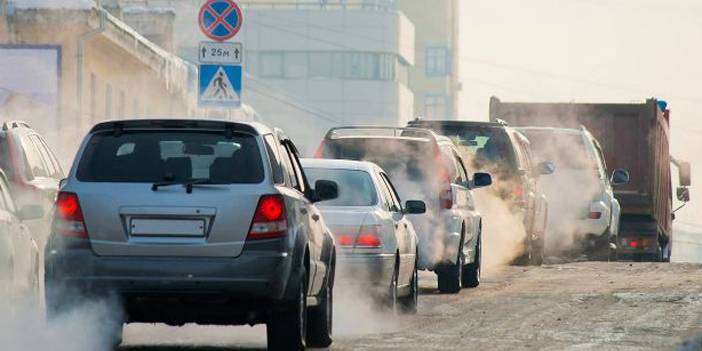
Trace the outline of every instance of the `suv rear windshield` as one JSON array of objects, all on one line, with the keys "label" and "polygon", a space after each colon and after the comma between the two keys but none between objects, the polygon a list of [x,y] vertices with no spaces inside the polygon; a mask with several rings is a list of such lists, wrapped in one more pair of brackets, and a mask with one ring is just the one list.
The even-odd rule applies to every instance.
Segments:
[{"label": "suv rear windshield", "polygon": [[218,132],[192,131],[165,132],[161,131],[135,131],[122,133],[118,136],[108,133],[95,134],[90,139],[78,166],[77,180],[87,182],[125,182],[138,183],[175,182],[196,180],[222,184],[241,183],[259,183],[263,181],[264,174],[260,151],[255,137],[247,134],[235,134],[230,137]]},{"label": "suv rear windshield", "polygon": [[415,182],[424,181],[435,170],[434,163],[434,150],[430,141],[422,138],[392,138],[364,137],[350,138],[329,139],[324,142],[322,156],[326,158],[344,159],[362,161],[367,161],[375,163],[385,170],[390,175],[394,182],[399,179]]},{"label": "suv rear windshield", "polygon": [[513,146],[509,137],[504,128],[473,125],[461,125],[441,124],[434,123],[430,125],[420,125],[433,129],[438,133],[446,136],[452,139],[466,160],[471,160],[473,168],[483,170],[487,167],[510,172],[516,168],[516,159]]},{"label": "suv rear windshield", "polygon": [[310,184],[314,184],[318,180],[329,180],[338,183],[338,198],[331,200],[320,202],[319,205],[324,206],[374,206],[377,202],[377,195],[372,181],[369,174],[365,171],[340,169],[314,168],[305,168],[305,172]]},{"label": "suv rear windshield", "polygon": [[583,137],[579,134],[552,132],[554,131],[520,130],[530,141],[532,151],[537,162],[550,161],[555,165],[556,169],[570,169],[575,170],[596,169],[597,167],[593,156],[589,154],[585,146]]}]

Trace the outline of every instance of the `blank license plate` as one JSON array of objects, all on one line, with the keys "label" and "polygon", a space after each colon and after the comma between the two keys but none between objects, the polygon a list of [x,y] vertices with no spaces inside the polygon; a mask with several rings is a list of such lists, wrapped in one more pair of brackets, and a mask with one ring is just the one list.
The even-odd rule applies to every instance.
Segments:
[{"label": "blank license plate", "polygon": [[151,236],[205,236],[205,220],[167,220],[145,219],[132,219],[130,226],[130,231],[131,235]]}]

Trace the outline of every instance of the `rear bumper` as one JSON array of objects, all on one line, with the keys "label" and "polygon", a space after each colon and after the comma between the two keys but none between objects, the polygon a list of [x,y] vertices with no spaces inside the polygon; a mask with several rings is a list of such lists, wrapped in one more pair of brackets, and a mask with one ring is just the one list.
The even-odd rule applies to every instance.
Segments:
[{"label": "rear bumper", "polygon": [[454,211],[447,210],[432,214],[425,214],[410,217],[418,237],[419,254],[418,261],[418,269],[423,270],[433,270],[438,266],[455,264],[458,257],[458,249],[461,239],[462,219]]},{"label": "rear bumper", "polygon": [[[123,303],[131,322],[163,322],[174,324],[191,322],[235,324],[259,322],[266,317],[258,312],[292,298],[287,290],[289,283],[298,278],[291,254],[270,251],[246,251],[236,258],[145,257],[97,257],[90,248],[74,248],[58,250],[48,247],[45,263],[47,308],[56,311],[72,307],[70,303],[81,303],[75,296],[89,298],[116,297]],[[208,314],[203,307],[213,303],[217,306]],[[187,311],[188,306],[196,309],[194,313]],[[223,312],[233,307],[235,311]]]},{"label": "rear bumper", "polygon": [[617,252],[619,257],[624,258],[635,258],[642,255],[656,255],[658,252],[658,240],[659,240],[657,222],[632,222],[623,220],[620,225],[620,230],[617,241]]},{"label": "rear bumper", "polygon": [[390,284],[395,267],[395,255],[387,253],[378,253],[374,254],[341,254],[337,255],[337,265],[336,286],[360,286],[385,293]]}]

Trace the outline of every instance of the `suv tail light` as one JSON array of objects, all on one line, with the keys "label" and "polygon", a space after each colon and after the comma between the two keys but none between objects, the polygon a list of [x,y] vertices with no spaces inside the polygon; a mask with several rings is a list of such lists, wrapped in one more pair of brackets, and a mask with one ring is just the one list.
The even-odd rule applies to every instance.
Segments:
[{"label": "suv tail light", "polygon": [[256,211],[254,215],[248,235],[246,240],[256,240],[282,237],[286,235],[288,227],[287,224],[287,219],[285,204],[282,195],[264,195],[259,200]]},{"label": "suv tail light", "polygon": [[376,248],[381,246],[380,234],[379,233],[380,231],[378,226],[366,226],[362,226],[359,234],[356,239],[355,246],[357,247]]},{"label": "suv tail light", "polygon": [[512,188],[511,195],[513,198],[517,199],[521,199],[521,198],[524,194],[524,189],[521,185],[517,185]]},{"label": "suv tail light", "polygon": [[589,219],[600,219],[602,215],[602,212],[590,212],[589,215]]},{"label": "suv tail light", "polygon": [[441,191],[439,197],[441,209],[451,209],[453,206],[453,195],[451,187],[450,186],[446,189]]},{"label": "suv tail light", "polygon": [[64,236],[84,239],[88,239],[88,233],[86,228],[82,211],[77,194],[70,192],[60,192],[57,197],[56,204],[56,208],[52,228],[54,233]]},{"label": "suv tail light", "polygon": [[324,157],[324,153],[325,147],[324,141],[322,141],[319,146],[315,152],[313,157],[317,159],[320,159]]}]

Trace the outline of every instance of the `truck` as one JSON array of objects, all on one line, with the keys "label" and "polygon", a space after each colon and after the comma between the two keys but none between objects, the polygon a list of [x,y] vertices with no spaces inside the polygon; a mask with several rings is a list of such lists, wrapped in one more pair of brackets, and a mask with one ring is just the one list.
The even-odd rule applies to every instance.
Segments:
[{"label": "truck", "polygon": [[570,128],[586,127],[601,144],[608,170],[619,169],[627,170],[630,176],[628,184],[615,188],[615,197],[621,205],[620,229],[615,241],[609,244],[615,246],[618,258],[640,261],[669,261],[672,250],[672,222],[675,216],[673,208],[671,166],[677,169],[679,180],[675,197],[684,204],[689,201],[691,178],[690,164],[670,156],[670,111],[665,101],[651,98],[642,103],[546,103],[504,102],[493,96],[490,100],[490,119],[514,126],[528,126]]}]

